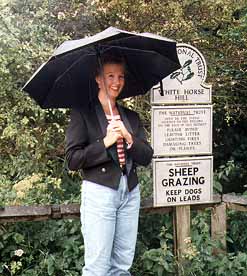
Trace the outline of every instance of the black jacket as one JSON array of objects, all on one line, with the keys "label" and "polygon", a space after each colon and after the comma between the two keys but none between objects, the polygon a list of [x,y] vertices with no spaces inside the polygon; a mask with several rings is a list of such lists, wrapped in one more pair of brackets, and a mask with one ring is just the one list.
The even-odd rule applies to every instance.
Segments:
[{"label": "black jacket", "polygon": [[[95,106],[90,106],[87,108],[72,110],[70,120],[66,134],[66,157],[68,164],[69,170],[81,170],[85,180],[87,180],[116,189],[118,189],[118,187],[122,171],[119,165],[117,156],[116,145],[111,146],[110,148],[106,149],[104,145],[103,140],[106,134],[106,130],[108,123],[102,107],[100,103],[96,101]],[[139,117],[137,113],[128,109],[118,105],[118,109],[122,120],[125,126],[132,135],[133,139],[133,143],[130,149],[125,148],[126,152],[126,173],[128,181],[129,190],[131,190],[137,185],[138,181],[136,171],[136,165],[148,165],[152,159],[153,151],[149,144],[147,143],[144,130],[141,124]]]}]

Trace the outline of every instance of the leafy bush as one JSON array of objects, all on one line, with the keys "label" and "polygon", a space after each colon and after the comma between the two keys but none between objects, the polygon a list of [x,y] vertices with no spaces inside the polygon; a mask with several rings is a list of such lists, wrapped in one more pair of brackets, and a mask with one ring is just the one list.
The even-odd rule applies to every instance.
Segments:
[{"label": "leafy bush", "polygon": [[[158,248],[153,247],[153,244],[147,243],[149,246],[146,245],[146,251],[144,252],[139,260],[141,262],[139,274],[133,274],[136,275],[155,275],[159,276],[172,275],[177,275],[177,269],[180,270],[181,275],[188,276],[201,276],[240,275],[246,276],[247,258],[247,253],[239,251],[232,253],[221,253],[215,254],[216,249],[219,253],[222,248],[220,241],[213,241],[210,236],[210,229],[209,216],[210,212],[206,211],[206,212],[195,214],[192,220],[192,226],[191,237],[188,237],[185,241],[187,245],[184,255],[182,257],[182,262],[178,264],[174,254],[173,256],[172,237],[170,223],[165,223],[162,228],[158,222],[156,230],[160,228],[160,234],[155,233],[156,239],[159,238],[160,244]],[[145,227],[141,223],[141,228],[140,232],[145,231]],[[229,243],[234,243],[229,236],[227,239]],[[241,236],[242,241],[246,239],[243,232]],[[148,233],[146,237],[152,237],[152,234]],[[165,218],[169,220],[167,214]],[[145,245],[145,240],[142,241]],[[151,218],[154,219],[155,215]],[[138,241],[141,242],[142,238]],[[150,230],[154,230],[155,227]],[[232,233],[239,234],[235,232]]]},{"label": "leafy bush", "polygon": [[29,222],[12,224],[13,225],[2,225],[0,229],[1,238],[0,239],[0,275],[18,275],[27,276],[40,275],[77,276],[81,275],[81,271],[83,263],[83,245],[79,221],[75,220],[67,220],[65,221]]},{"label": "leafy bush", "polygon": [[[41,275],[62,276],[79,276],[84,262],[83,257],[84,249],[79,220],[62,220],[58,221],[34,222],[27,222],[11,224],[4,224],[0,226],[0,276],[20,275],[25,276]],[[229,214],[233,220],[229,228],[228,245],[236,245],[236,248],[229,246],[231,252],[214,254],[216,248],[219,252],[221,248],[220,242],[211,240],[210,235],[210,211],[193,214],[191,236],[186,239],[187,246],[182,261],[179,266],[182,275],[187,276],[223,276],[227,275],[238,276],[246,276],[247,259],[246,248],[246,236],[244,227],[237,230],[237,223],[239,219],[244,218],[235,213]],[[171,215],[160,215],[156,214],[152,215],[141,214],[135,261],[131,270],[134,276],[146,276],[151,275],[156,276],[177,275],[177,270],[178,264],[173,252],[172,219]],[[238,239],[232,238],[238,235]]]}]

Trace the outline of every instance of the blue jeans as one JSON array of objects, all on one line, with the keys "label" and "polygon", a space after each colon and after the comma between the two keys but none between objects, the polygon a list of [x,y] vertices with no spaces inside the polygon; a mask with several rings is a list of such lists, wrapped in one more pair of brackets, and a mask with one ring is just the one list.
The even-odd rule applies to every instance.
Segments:
[{"label": "blue jeans", "polygon": [[81,218],[82,232],[84,239],[85,257],[85,265],[83,268],[83,276],[125,276],[132,275],[128,271],[132,264],[134,256],[136,243],[140,202],[140,193],[138,184],[130,193],[128,189],[126,176],[122,176],[120,182],[118,190],[116,190],[84,180],[82,187],[81,212]]}]

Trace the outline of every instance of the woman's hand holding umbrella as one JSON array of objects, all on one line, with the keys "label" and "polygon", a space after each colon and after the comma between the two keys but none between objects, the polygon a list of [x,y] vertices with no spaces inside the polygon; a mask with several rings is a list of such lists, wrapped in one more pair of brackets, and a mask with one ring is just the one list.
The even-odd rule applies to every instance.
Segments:
[{"label": "woman's hand holding umbrella", "polygon": [[124,121],[118,120],[116,123],[116,124],[118,127],[120,131],[122,136],[129,145],[132,145],[133,141],[132,136],[128,131],[125,126],[123,122]]},{"label": "woman's hand holding umbrella", "polygon": [[112,145],[118,141],[116,140],[123,138],[121,131],[117,123],[117,121],[113,120],[108,124],[107,131],[106,135],[103,140],[106,148],[110,147]]},{"label": "woman's hand holding umbrella", "polygon": [[129,145],[133,144],[133,140],[131,135],[128,131],[124,125],[122,121],[118,120],[111,120],[107,128],[107,132],[105,137],[103,140],[106,148],[110,147],[112,145],[117,142],[118,139],[124,138]]}]

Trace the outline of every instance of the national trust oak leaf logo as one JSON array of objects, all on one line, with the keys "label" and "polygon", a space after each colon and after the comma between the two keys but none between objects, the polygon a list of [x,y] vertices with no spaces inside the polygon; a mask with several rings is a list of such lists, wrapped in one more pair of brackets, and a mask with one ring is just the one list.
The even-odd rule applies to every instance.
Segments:
[{"label": "national trust oak leaf logo", "polygon": [[184,81],[191,79],[194,75],[194,71],[193,73],[190,65],[192,64],[192,59],[189,59],[185,61],[181,68],[170,75],[170,79],[177,79],[178,82],[182,85]]}]

